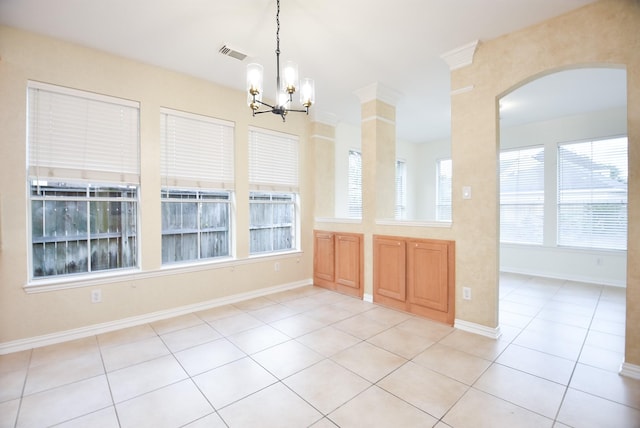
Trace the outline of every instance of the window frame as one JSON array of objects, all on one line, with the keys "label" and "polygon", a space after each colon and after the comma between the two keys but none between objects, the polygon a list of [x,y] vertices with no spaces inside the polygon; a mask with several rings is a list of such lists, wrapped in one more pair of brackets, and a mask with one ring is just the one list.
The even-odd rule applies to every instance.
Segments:
[{"label": "window frame", "polygon": [[[498,155],[500,189],[499,193],[500,227],[499,235],[501,244],[512,244],[538,246],[544,246],[544,241],[545,231],[548,226],[545,220],[545,214],[547,186],[545,178],[545,171],[547,159],[546,146],[538,144],[500,150]],[[539,217],[539,230],[535,231],[535,234],[521,240],[513,240],[513,234],[510,238],[511,240],[504,240],[504,232],[507,228],[505,226],[503,211],[503,206],[516,207],[515,215],[521,222],[527,225],[526,230],[532,230],[531,225],[535,223],[535,218]],[[502,184],[503,164],[502,155],[506,153],[514,153],[518,156],[517,161],[517,176],[516,191],[512,192],[512,203],[503,203],[503,198],[506,198],[506,193]],[[533,174],[541,174],[542,178],[542,190],[535,191],[531,190],[520,189],[520,184],[533,184],[533,180],[525,174],[520,174],[522,167],[540,167],[541,171],[535,170]],[[535,206],[539,207],[537,214],[534,212],[533,217],[521,218],[522,213],[516,208],[521,207],[530,207]],[[521,161],[522,156],[533,158],[542,152],[542,161],[541,165],[536,165],[527,161]],[[508,231],[517,230],[522,230],[525,228],[519,227],[511,227]],[[535,156],[529,156],[528,153],[532,153],[538,151]],[[538,197],[534,193],[539,193]],[[524,241],[524,239],[529,239],[529,241]],[[537,202],[533,200],[537,198]]]},{"label": "window frame", "polygon": [[[299,188],[300,176],[300,141],[299,136],[261,128],[250,126],[249,131],[248,154],[248,171],[249,185],[248,204],[249,209],[248,240],[248,257],[261,257],[277,255],[292,252],[299,252],[301,247],[301,218],[300,214],[301,208]],[[275,249],[275,240],[271,240],[271,249],[258,251],[252,250],[253,242],[252,236],[256,230],[268,228],[273,231],[278,223],[271,221],[269,226],[257,228],[252,225],[252,208],[259,204],[275,204],[285,203],[292,206],[290,212],[292,217],[290,248]],[[288,196],[289,200],[281,202],[273,200],[274,196]],[[269,196],[269,200],[256,199],[258,195]]]},{"label": "window frame", "polygon": [[[126,275],[140,270],[141,257],[140,216],[140,106],[138,102],[90,92],[38,82],[27,81],[27,133],[26,146],[28,171],[26,183],[27,199],[27,281],[25,286],[27,290],[44,286],[48,288],[57,284],[83,282],[77,286],[85,286],[100,278]],[[77,226],[78,230],[85,228],[85,235],[77,235],[72,239],[58,239],[45,236],[47,204],[56,205],[60,202],[85,204],[85,226]],[[54,270],[61,268],[56,256],[68,257],[64,250],[58,250],[58,243],[63,243],[67,249],[72,241],[86,242],[85,255],[77,260],[86,260],[87,270],[69,271],[65,268],[59,273],[37,274],[38,269],[48,270],[43,256],[41,266],[36,266],[36,244],[55,243]],[[107,231],[93,232],[95,216],[100,210],[92,211],[92,207],[98,206],[106,202],[109,212],[114,205],[119,210],[117,215],[122,219],[122,203],[131,204],[126,211],[133,211],[131,229],[109,232],[113,218],[108,215],[99,217],[108,223]],[[100,267],[93,262],[93,249],[104,247],[99,240],[107,238],[107,245],[106,258],[107,264]],[[37,203],[42,205],[43,236],[38,236],[34,217]],[[111,239],[119,233],[128,234],[116,246],[115,267],[113,263]],[[81,158],[68,158],[65,154],[80,152],[89,154]],[[129,257],[129,262],[119,266],[118,257]],[[68,218],[55,231],[67,229]],[[132,237],[134,249],[128,251]],[[115,191],[121,196],[110,196]],[[113,121],[105,122],[106,117]],[[45,194],[40,193],[46,187]]]},{"label": "window frame", "polygon": [[[556,172],[557,176],[557,191],[556,212],[557,220],[556,243],[558,247],[573,249],[582,249],[590,251],[626,251],[628,242],[628,136],[623,135],[621,136],[613,136],[602,138],[579,141],[563,142],[557,144],[557,155],[558,159]],[[581,205],[616,205],[622,207],[624,214],[624,228],[613,228],[605,227],[600,230],[606,231],[605,235],[609,232],[617,232],[624,236],[618,241],[619,245],[601,246],[595,245],[592,237],[594,228],[599,228],[591,222],[589,225],[592,229],[589,234],[589,243],[581,239],[581,245],[567,243],[571,240],[563,240],[561,235],[563,231],[562,222],[563,212],[562,207],[571,203],[562,203],[563,193],[562,180],[563,157],[561,153],[562,147],[567,146],[591,145],[591,154],[593,154],[593,148],[594,144],[604,144],[615,140],[625,140],[624,156],[625,158],[621,164],[625,170],[625,190],[623,196],[624,202],[615,204],[611,202],[598,202],[584,203]],[[601,162],[596,162],[592,156],[588,158],[591,168],[596,163],[608,168],[610,175],[612,168],[618,168],[614,165],[606,165]],[[603,169],[589,169],[591,179],[595,175],[604,180],[612,179],[601,174],[596,174]],[[606,189],[609,187],[593,187],[589,189],[589,197],[592,198],[598,189]],[[606,160],[611,161],[611,154],[607,153]],[[569,232],[577,228],[569,226]],[[604,224],[611,219],[605,218]],[[574,193],[580,190],[573,189]],[[564,189],[568,192],[572,189]],[[600,240],[601,243],[608,240]],[[596,216],[595,219],[602,218]]]},{"label": "window frame", "polygon": [[[172,266],[197,263],[207,263],[231,259],[234,253],[233,242],[234,221],[233,216],[233,192],[228,190],[193,189],[163,188],[161,198],[162,234],[162,266]],[[192,203],[196,205],[195,216],[196,226],[192,228],[185,227],[172,229],[166,228],[165,209],[165,204],[182,204],[184,203]],[[196,256],[192,258],[185,258],[169,260],[165,260],[165,254],[170,252],[169,247],[165,247],[165,237],[183,235],[196,235],[195,250]],[[203,208],[209,204],[226,204],[226,216],[227,228],[213,227],[206,228],[202,226]],[[218,232],[226,233],[226,254],[203,256],[203,235]],[[192,195],[194,198],[178,198],[177,195]],[[171,193],[177,196],[170,197]]]},{"label": "window frame", "polygon": [[[442,158],[436,160],[436,202],[435,206],[436,214],[436,221],[443,221],[452,222],[452,189],[453,167],[453,163],[451,158]],[[449,178],[448,193],[448,198],[443,198],[442,193],[445,188],[442,183],[441,178],[442,177],[441,170],[443,162],[447,162],[451,165],[449,168],[451,172]],[[442,212],[443,208],[448,208],[449,216],[444,216]]]}]

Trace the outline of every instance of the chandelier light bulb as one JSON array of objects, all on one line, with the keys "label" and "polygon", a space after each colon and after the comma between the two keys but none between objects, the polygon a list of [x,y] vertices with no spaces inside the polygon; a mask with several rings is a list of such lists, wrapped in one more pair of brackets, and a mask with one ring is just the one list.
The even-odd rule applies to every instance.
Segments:
[{"label": "chandelier light bulb", "polygon": [[315,101],[315,87],[314,80],[309,78],[305,78],[302,82],[300,94],[300,101],[303,106],[308,109]]},{"label": "chandelier light bulb", "polygon": [[290,94],[293,94],[298,86],[298,67],[296,63],[292,61],[287,61],[284,68],[283,73],[283,90]]}]

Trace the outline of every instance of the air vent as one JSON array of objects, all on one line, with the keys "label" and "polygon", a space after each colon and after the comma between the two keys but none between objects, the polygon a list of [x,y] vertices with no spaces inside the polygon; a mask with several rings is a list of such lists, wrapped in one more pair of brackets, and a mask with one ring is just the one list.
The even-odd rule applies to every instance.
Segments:
[{"label": "air vent", "polygon": [[230,56],[231,57],[239,60],[242,61],[247,57],[247,55],[236,50],[232,48],[231,48],[225,44],[219,50],[220,53],[226,56]]}]

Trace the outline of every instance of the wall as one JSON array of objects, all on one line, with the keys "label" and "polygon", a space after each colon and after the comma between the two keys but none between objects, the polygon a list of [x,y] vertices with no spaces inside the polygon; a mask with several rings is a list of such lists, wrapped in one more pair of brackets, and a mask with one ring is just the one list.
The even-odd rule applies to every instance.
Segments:
[{"label": "wall", "polygon": [[[500,244],[500,270],[505,271],[617,286],[626,287],[626,267],[627,255],[625,251],[603,251],[583,249],[562,248],[556,245],[556,198],[557,173],[555,168],[547,168],[545,177],[546,195],[550,215],[545,215],[545,241],[543,246],[508,244]],[[569,116],[500,129],[500,149],[545,145],[545,161],[550,165],[556,165],[557,147],[559,143],[616,137],[627,133],[627,108],[617,108],[608,110]]]},{"label": "wall", "polygon": [[[640,39],[638,31],[640,27],[640,4],[634,0],[603,0],[529,28],[480,44],[471,66],[452,71],[452,90],[471,88],[452,97],[452,143],[454,204],[453,211],[457,258],[457,288],[466,283],[476,283],[474,296],[483,295],[483,300],[464,305],[458,297],[456,317],[489,326],[497,326],[498,238],[498,206],[497,159],[499,124],[497,101],[501,96],[538,77],[559,70],[573,67],[601,65],[625,67],[627,72],[627,124],[629,147],[629,177],[626,338],[625,362],[637,367],[640,363],[640,57]],[[463,185],[473,185],[473,199],[464,201],[455,196]]]},{"label": "wall", "polygon": [[[289,115],[285,124],[269,115],[252,118],[243,93],[198,79],[82,47],[6,27],[0,27],[0,238],[0,350],[30,338],[141,317],[190,305],[196,305],[242,293],[257,293],[270,287],[299,285],[312,282],[312,257],[313,181],[308,175],[301,178],[302,252],[276,257],[248,258],[248,156],[247,147],[248,127],[252,125],[300,135],[301,171],[309,164],[308,141],[308,117]],[[135,100],[141,102],[141,194],[140,199],[141,269],[139,273],[100,281],[58,283],[58,290],[34,293],[26,291],[29,246],[27,241],[26,112],[26,80],[35,80]],[[235,122],[237,260],[220,264],[205,263],[189,268],[162,268],[161,263],[161,234],[159,146],[161,106],[210,116]],[[90,291],[95,288],[102,289],[103,303],[90,304]],[[279,271],[275,272],[274,261],[281,263]]]}]

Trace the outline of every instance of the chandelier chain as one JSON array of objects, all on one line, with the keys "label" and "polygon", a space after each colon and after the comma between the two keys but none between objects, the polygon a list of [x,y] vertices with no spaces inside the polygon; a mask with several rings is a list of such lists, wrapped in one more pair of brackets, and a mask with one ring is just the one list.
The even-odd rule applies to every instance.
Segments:
[{"label": "chandelier chain", "polygon": [[277,24],[276,41],[277,41],[276,54],[280,55],[280,37],[279,39],[280,25],[279,17],[280,11],[280,2],[281,1],[277,0],[277,9],[276,20]]}]

